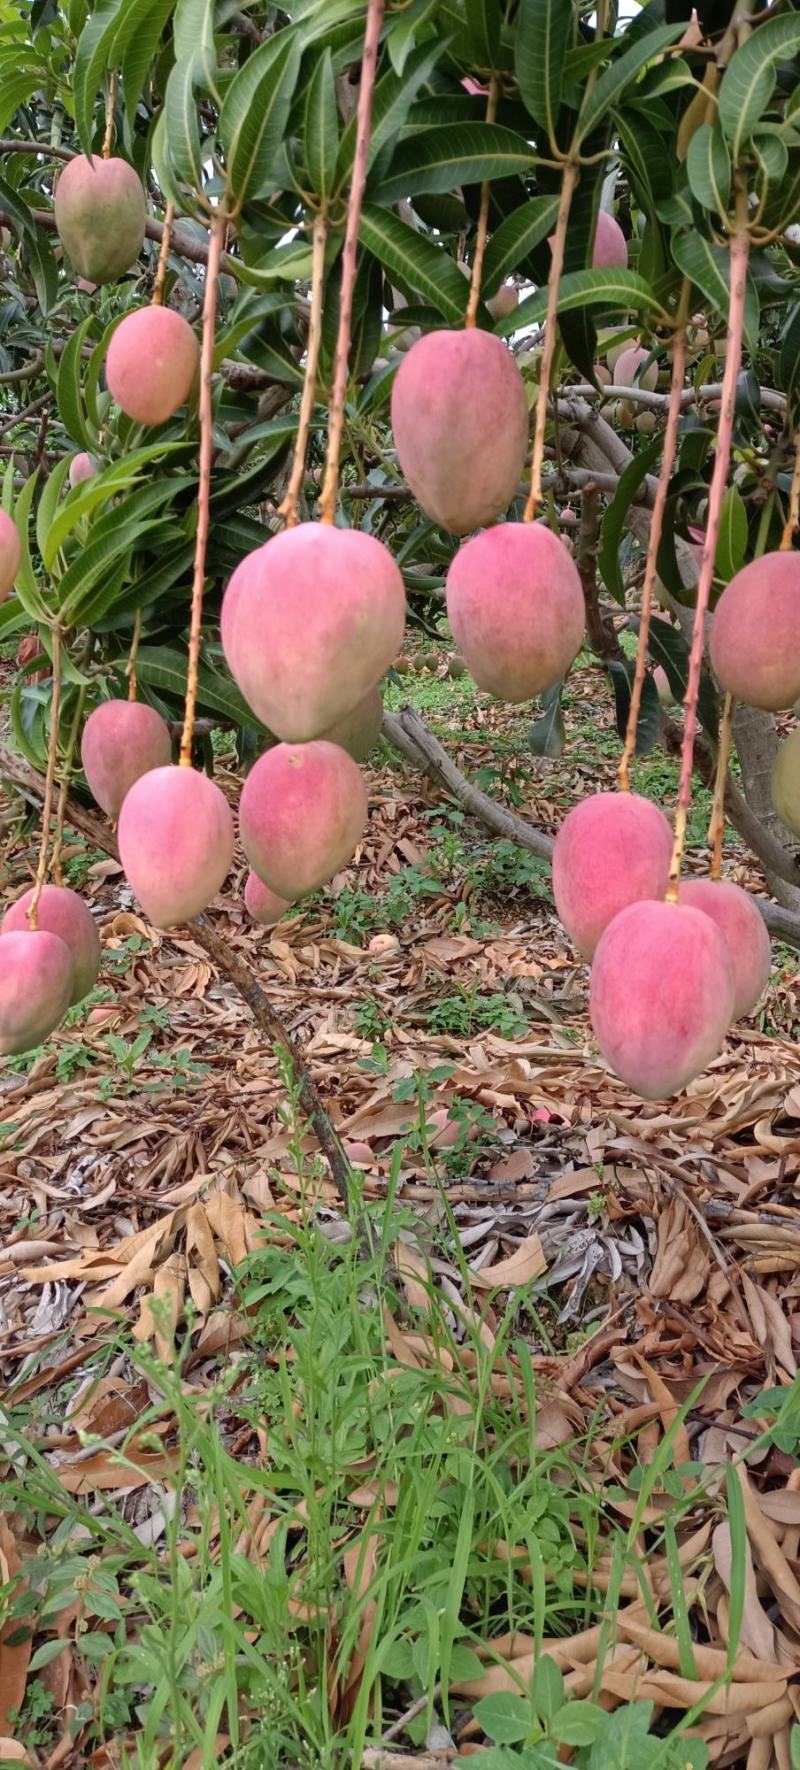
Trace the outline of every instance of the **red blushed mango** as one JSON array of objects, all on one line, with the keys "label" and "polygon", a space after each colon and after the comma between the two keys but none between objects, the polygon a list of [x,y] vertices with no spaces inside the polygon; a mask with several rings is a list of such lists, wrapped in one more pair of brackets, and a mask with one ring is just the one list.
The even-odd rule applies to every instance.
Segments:
[{"label": "red blushed mango", "polygon": [[137,309],[126,315],[112,335],[106,358],[106,381],[113,399],[130,418],[146,426],[158,426],[173,416],[189,397],[199,366],[199,344],[195,334],[182,315],[167,307],[153,305]]},{"label": "red blushed mango", "polygon": [[70,487],[74,487],[81,482],[97,475],[98,470],[95,463],[87,452],[82,452],[75,455],[70,463],[68,476]]},{"label": "red blushed mango", "polygon": [[188,767],[166,766],[139,777],[125,797],[120,816],[118,834],[120,856],[128,882],[150,921],[164,929],[186,922],[203,911],[222,886],[233,857],[234,831],[231,811],[221,789],[205,775]]},{"label": "red blushed mango", "polygon": [[679,1093],[720,1051],[734,1011],[734,974],[724,939],[712,917],[686,904],[644,901],[630,904],[610,922],[597,947],[591,972],[590,1021],[604,1057],[618,1077],[642,1097],[659,1101]]},{"label": "red blushed mango", "polygon": [[291,906],[290,901],[278,896],[263,883],[256,873],[251,871],[245,884],[244,899],[245,905],[253,921],[262,926],[273,927]]},{"label": "red blushed mango", "polygon": [[749,893],[731,881],[715,881],[708,878],[682,880],[678,890],[678,904],[686,904],[710,916],[723,936],[733,970],[735,993],[733,1019],[737,1020],[751,1013],[760,999],[769,980],[771,961],[771,953],[769,937],[763,918]]},{"label": "red blushed mango", "polygon": [[380,688],[375,685],[353,711],[323,733],[324,740],[340,746],[357,762],[363,762],[371,752],[377,742],[381,732],[383,716],[383,701]]},{"label": "red blushed mango", "polygon": [[341,747],[319,740],[301,745],[278,744],[257,761],[245,781],[240,803],[240,829],[242,844],[251,867],[271,890],[290,901],[313,891],[330,881],[351,859],[367,823],[367,791],[359,768]]},{"label": "red blushed mango", "polygon": [[675,704],[675,697],[664,666],[656,665],[653,671],[653,680],[661,706],[666,708]]},{"label": "red blushed mango", "polygon": [[613,215],[602,209],[598,211],[592,257],[592,268],[628,268],[628,250],[626,238],[619,224]]},{"label": "red blushed mango", "polygon": [[143,187],[133,167],[120,158],[89,158],[80,155],[68,163],[58,178],[54,202],[56,226],[68,258],[79,277],[97,285],[113,282],[133,268],[140,254],[145,237],[146,209]]},{"label": "red blushed mango", "polygon": [[[83,999],[94,986],[100,969],[101,947],[95,922],[86,904],[78,894],[67,887],[44,884],[37,908],[37,928],[57,936],[67,948],[72,966],[72,985],[69,1006]],[[13,903],[3,917],[0,934],[3,938],[12,933],[29,931],[28,910],[34,895],[32,887]],[[2,960],[2,947],[0,947],[0,964]]]},{"label": "red blushed mango", "polygon": [[21,543],[19,533],[11,516],[4,510],[0,509],[0,603],[6,600],[12,589],[19,571],[21,560]]},{"label": "red blushed mango", "polygon": [[477,686],[513,704],[528,700],[554,684],[567,671],[581,646],[584,629],[584,602],[580,579],[574,562],[558,538],[545,525],[508,522],[486,530],[461,546],[448,571],[446,591],[448,616],[455,641]]},{"label": "red blushed mango", "polygon": [[0,941],[0,1055],[10,1055],[27,1051],[42,1043],[62,1018],[69,1006],[73,979],[73,967],[68,948],[57,935],[44,930],[4,933]]},{"label": "red blushed mango", "polygon": [[420,338],[403,360],[392,386],[391,421],[401,469],[420,506],[432,520],[459,536],[493,521],[512,501],[522,475],[528,443],[528,408],[524,384],[514,357],[496,335],[474,328],[462,331],[438,330]]},{"label": "red blushed mango", "polygon": [[796,835],[800,837],[800,728],[790,733],[779,745],[772,773],[772,795],[775,811],[786,827]]},{"label": "red blushed mango", "polygon": [[303,742],[320,736],[358,707],[394,659],[402,643],[405,621],[405,594],[401,574],[385,546],[364,532],[307,522],[279,534],[241,561],[230,581],[223,602],[221,629],[226,659],[233,676],[250,707],[268,729],[285,742]]},{"label": "red blushed mango", "polygon": [[169,728],[159,712],[143,703],[114,699],[102,703],[89,716],[84,727],[81,744],[81,758],[88,785],[97,803],[112,818],[118,817],[124,798],[136,780],[146,773],[170,764],[172,749]]},{"label": "red blushed mango", "polygon": [[642,347],[630,345],[617,356],[613,371],[615,386],[639,386],[650,391],[656,390],[658,377],[658,368],[655,361],[649,361],[651,353]]},{"label": "red blushed mango", "polygon": [[762,555],[737,573],[723,591],[712,618],[709,649],[712,668],[722,688],[747,704],[772,712],[791,708],[800,696],[800,552],[784,551]]},{"label": "red blushed mango", "polygon": [[582,956],[590,959],[605,928],[622,909],[640,899],[661,899],[666,895],[673,841],[670,824],[658,807],[640,796],[627,792],[595,794],[577,804],[564,819],[555,841],[552,868],[554,894],[558,915]]}]

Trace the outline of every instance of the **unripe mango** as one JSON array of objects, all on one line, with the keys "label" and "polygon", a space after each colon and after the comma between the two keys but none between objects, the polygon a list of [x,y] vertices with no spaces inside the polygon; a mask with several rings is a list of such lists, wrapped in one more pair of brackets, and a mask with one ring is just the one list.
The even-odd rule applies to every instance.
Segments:
[{"label": "unripe mango", "polygon": [[68,163],[58,178],[54,202],[56,226],[63,245],[74,270],[80,277],[96,285],[113,282],[133,268],[140,254],[145,237],[146,213],[144,190],[133,167],[120,158],[92,158],[80,155]]},{"label": "unripe mango", "polygon": [[773,712],[791,708],[800,696],[800,553],[789,550],[766,554],[746,565],[733,577],[723,591],[712,618],[709,649],[712,668],[722,688],[749,705]]},{"label": "unripe mango", "polygon": [[169,728],[159,712],[144,703],[113,699],[101,703],[89,716],[84,727],[81,743],[81,761],[90,790],[97,803],[112,818],[118,817],[124,798],[134,782],[149,771],[166,766],[171,760],[172,749]]},{"label": "unripe mango", "polygon": [[182,315],[168,307],[152,305],[129,312],[112,334],[106,358],[106,381],[112,397],[126,414],[141,425],[159,426],[173,416],[189,397],[199,366],[199,345],[196,335]]},{"label": "unripe mango", "polygon": [[[495,319],[507,318],[517,308],[519,297],[518,289],[512,282],[504,282],[496,290],[492,296],[484,297],[484,303],[489,314]],[[458,261],[458,267],[467,280],[471,281],[473,267],[464,261]]]},{"label": "unripe mango", "polygon": [[575,945],[584,957],[590,959],[605,928],[624,908],[638,900],[663,898],[667,890],[673,840],[671,827],[665,815],[651,801],[629,792],[595,793],[572,808],[562,824],[555,841],[552,866],[554,896],[558,913]]},{"label": "unripe mango", "polygon": [[383,701],[380,689],[376,684],[352,711],[321,734],[325,741],[338,745],[347,752],[355,762],[360,763],[366,759],[379,739],[383,720]]},{"label": "unripe mango", "polygon": [[455,641],[478,687],[514,704],[533,698],[562,677],[579,651],[584,631],[584,600],[577,568],[558,538],[544,524],[505,522],[485,530],[462,545],[451,564],[446,581],[447,612]]},{"label": "unripe mango", "polygon": [[[44,884],[37,907],[37,928],[57,936],[66,946],[71,962],[71,989],[69,1006],[82,1000],[94,986],[100,969],[101,949],[96,925],[87,905],[77,893],[67,887]],[[27,912],[35,894],[32,887],[13,903],[3,917],[0,934],[4,938],[10,933],[31,931]],[[0,945],[0,967],[2,962],[3,949]]]},{"label": "unripe mango", "polygon": [[97,475],[98,470],[95,463],[87,452],[82,452],[75,455],[70,463],[68,476],[70,487],[74,487],[81,482]]},{"label": "unripe mango", "polygon": [[42,931],[14,931],[4,934],[0,942],[0,1055],[18,1054],[34,1048],[45,1040],[69,1007],[73,973],[70,955],[64,942],[54,933]]},{"label": "unripe mango", "polygon": [[203,911],[222,886],[233,857],[234,841],[233,819],[225,795],[209,777],[189,767],[167,766],[155,769],[136,780],[123,801],[118,832],[120,855],[127,879],[150,921],[165,929],[186,922]]},{"label": "unripe mango", "polygon": [[800,838],[800,727],[789,734],[779,745],[773,769],[772,782],[773,805],[778,816],[788,829]]},{"label": "unripe mango", "polygon": [[662,1100],[680,1092],[720,1051],[734,1011],[734,976],[723,936],[710,916],[688,905],[642,900],[628,905],[609,923],[597,947],[592,967],[590,995],[590,1021],[605,1059],[621,1080],[646,1099]]},{"label": "unripe mango", "polygon": [[268,927],[273,927],[291,906],[289,901],[279,896],[263,883],[256,873],[252,871],[248,874],[244,892],[244,902],[250,916],[257,924]]},{"label": "unripe mango", "polygon": [[393,661],[402,643],[405,619],[405,594],[402,576],[384,544],[362,531],[309,522],[279,533],[239,563],[224,595],[221,629],[227,665],[249,705],[271,732],[287,742],[303,742],[316,737],[355,711]]},{"label": "unripe mango", "polygon": [[687,904],[710,916],[723,936],[733,972],[735,997],[732,1019],[737,1020],[751,1013],[760,999],[769,980],[771,960],[769,935],[763,919],[752,897],[732,881],[712,880],[708,878],[690,878],[680,883],[678,890],[678,904]]},{"label": "unripe mango", "polygon": [[6,600],[14,585],[21,564],[21,541],[16,525],[10,515],[4,510],[0,508],[0,603]]},{"label": "unripe mango", "polygon": [[263,754],[247,776],[240,800],[240,836],[248,861],[261,880],[280,896],[293,901],[330,881],[351,859],[367,822],[367,793],[361,771],[341,747],[319,740],[301,745],[280,744]]},{"label": "unripe mango", "polygon": [[400,467],[417,500],[430,519],[461,536],[494,520],[514,498],[523,471],[528,441],[528,408],[524,384],[514,358],[499,338],[477,328],[462,331],[442,330],[423,335],[406,356],[393,382],[391,418]]},{"label": "unripe mango", "polygon": [[619,224],[613,215],[600,208],[598,212],[591,263],[593,268],[626,268],[628,264],[628,250],[626,238]]}]

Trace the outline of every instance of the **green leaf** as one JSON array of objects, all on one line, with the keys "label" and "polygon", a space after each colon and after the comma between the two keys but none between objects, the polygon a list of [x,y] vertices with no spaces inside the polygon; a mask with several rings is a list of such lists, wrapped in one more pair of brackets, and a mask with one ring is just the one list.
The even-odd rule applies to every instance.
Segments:
[{"label": "green leaf", "polygon": [[602,521],[598,563],[603,582],[611,595],[624,608],[626,600],[626,589],[619,563],[619,548],[630,508],[651,467],[661,452],[662,438],[657,436],[652,438],[649,444],[635,455],[621,475],[613,498],[606,508]]},{"label": "green leaf", "polygon": [[[204,659],[201,663],[198,679],[198,703],[205,709],[229,719],[237,725],[261,731],[265,730],[230,679]],[[181,702],[185,694],[187,666],[187,654],[176,647],[140,647],[137,659],[137,673],[145,684],[173,695]],[[115,668],[123,668],[127,658],[121,657],[115,664]]]},{"label": "green leaf", "polygon": [[163,31],[173,9],[173,0],[131,0],[113,48],[120,61],[125,102],[129,118],[133,118],[144,87],[148,71],[157,51]]},{"label": "green leaf", "polygon": [[736,484],[726,488],[720,519],[720,527],[715,559],[714,575],[727,584],[743,565],[747,548],[748,524],[746,507]]},{"label": "green leaf", "polygon": [[[616,57],[602,74],[586,97],[579,116],[574,140],[576,147],[589,136],[606,113],[617,105],[624,96],[627,88],[635,82],[641,70],[681,36],[686,28],[684,22],[654,29],[645,36],[633,41],[625,51]],[[627,32],[622,42],[630,39]]]},{"label": "green leaf", "polygon": [[752,149],[759,162],[762,178],[765,185],[779,185],[787,172],[789,156],[786,142],[776,134],[765,132],[757,132],[752,139]]},{"label": "green leaf", "polygon": [[3,211],[16,225],[19,234],[23,237],[32,237],[35,233],[36,225],[33,221],[29,208],[20,198],[18,192],[11,187],[5,179],[0,178],[0,207]]},{"label": "green leaf", "polygon": [[81,370],[83,345],[94,328],[94,319],[91,315],[70,335],[60,361],[56,386],[56,398],[60,417],[71,440],[90,452],[96,445],[96,436],[88,425],[81,392]]},{"label": "green leaf", "polygon": [[464,0],[464,7],[473,61],[481,68],[490,69],[495,68],[501,35],[501,21],[499,0]]},{"label": "green leaf", "polygon": [[226,153],[228,185],[238,205],[269,193],[275,156],[282,142],[300,66],[302,47],[299,35],[291,27],[278,32],[255,50],[231,82],[220,113],[220,136]]},{"label": "green leaf", "polygon": [[126,0],[106,0],[91,15],[82,31],[76,50],[73,77],[73,99],[77,131],[84,153],[91,155],[92,149],[94,110],[103,76],[107,67],[122,8],[126,5]]},{"label": "green leaf", "polygon": [[519,134],[500,125],[476,122],[441,126],[417,135],[402,143],[393,157],[389,171],[377,189],[370,189],[370,199],[387,206],[419,192],[450,192],[455,186],[499,179],[531,169],[535,159],[533,151]]},{"label": "green leaf", "polygon": [[531,1729],[532,1722],[531,1707],[527,1700],[510,1692],[490,1695],[477,1701],[474,1706],[475,1718],[486,1736],[499,1744],[514,1744],[524,1741]]},{"label": "green leaf", "polygon": [[214,93],[217,71],[214,32],[216,0],[177,0],[174,13],[173,32],[176,61],[197,56],[203,79]]},{"label": "green leaf", "polygon": [[451,325],[458,325],[462,321],[466,304],[465,280],[448,254],[421,235],[416,233],[392,213],[370,205],[364,205],[360,236],[363,246],[376,257],[390,275],[394,275],[436,308]]},{"label": "green leaf", "polygon": [[570,0],[521,0],[515,35],[515,71],[521,95],[530,114],[545,132],[550,143],[555,143],[557,118],[561,101],[565,56],[571,39],[574,21],[574,10]]},{"label": "green leaf", "polygon": [[[671,243],[673,256],[679,267],[701,291],[722,318],[727,319],[729,308],[730,253],[728,248],[715,245],[702,234],[695,232],[673,234]],[[757,289],[748,273],[744,326],[745,338],[750,348],[754,350],[758,347],[760,308]]]},{"label": "green leaf", "polygon": [[306,162],[312,189],[324,201],[331,196],[334,186],[339,137],[334,74],[330,48],[326,49],[317,64],[308,87],[305,116],[305,146]]},{"label": "green leaf", "polygon": [[43,555],[44,568],[50,570],[61,547],[82,518],[92,513],[96,507],[132,485],[143,467],[156,458],[186,449],[186,445],[160,443],[135,451],[117,461],[92,478],[80,484],[60,508],[51,525]]},{"label": "green leaf", "polygon": [[[611,309],[618,309],[627,314],[634,311],[653,311],[665,320],[666,312],[649,284],[635,272],[615,269],[574,271],[562,277],[559,290],[558,314],[597,305]],[[511,316],[498,324],[496,331],[502,336],[507,336],[544,318],[547,305],[547,291],[546,286],[525,299]]]},{"label": "green leaf", "polygon": [[550,1724],[550,1731],[554,1739],[563,1744],[571,1746],[591,1745],[596,1739],[604,1724],[604,1711],[589,1701],[576,1700],[567,1703],[553,1717]]},{"label": "green leaf", "polygon": [[534,755],[554,759],[561,755],[566,733],[562,707],[563,679],[545,692],[541,697],[542,715],[531,723],[528,729],[527,737],[528,747]]},{"label": "green leaf", "polygon": [[417,32],[422,30],[435,11],[439,0],[411,0],[411,4],[393,21],[386,42],[390,62],[396,74],[402,76],[409,56],[415,45]]},{"label": "green leaf", "polygon": [[766,19],[735,52],[726,70],[719,93],[718,116],[724,135],[731,145],[732,160],[736,162],[772,97],[778,64],[800,53],[800,16],[795,15]]},{"label": "green leaf", "polygon": [[26,239],[25,249],[42,315],[46,318],[58,299],[58,270],[48,238],[45,234],[37,230],[34,234]]},{"label": "green leaf", "polygon": [[542,1654],[535,1667],[532,1680],[530,1694],[531,1705],[543,1722],[549,1723],[553,1716],[564,1703],[564,1680],[562,1672],[554,1660],[548,1654]]},{"label": "green leaf", "polygon": [[[685,699],[688,678],[689,648],[680,630],[659,618],[654,618],[650,624],[648,639],[648,651],[654,662],[663,665],[676,703],[681,706]],[[704,669],[701,675],[698,712],[702,725],[715,743],[718,736],[718,715],[716,694],[708,672]]]},{"label": "green leaf", "polygon": [[[636,755],[645,755],[651,752],[659,742],[661,733],[661,711],[657,690],[652,676],[648,675],[644,678],[636,734],[635,751]],[[613,659],[608,661],[608,670],[615,696],[616,724],[619,737],[623,741],[626,734],[631,702],[631,690],[635,667],[632,660],[623,661]]]},{"label": "green leaf", "polygon": [[36,622],[48,622],[49,611],[37,585],[31,561],[29,531],[31,509],[39,478],[39,472],[37,468],[25,482],[13,512],[14,520],[20,537],[21,549],[21,561],[15,584],[18,599],[24,609]]},{"label": "green leaf", "polygon": [[800,387],[800,302],[787,313],[779,348],[777,378],[778,385],[785,393],[789,402],[793,401]]},{"label": "green leaf", "polygon": [[[367,165],[369,171],[384,147],[397,141],[404,127],[419,89],[427,81],[447,46],[447,40],[440,36],[424,43],[409,56],[402,77],[391,70],[382,75],[375,87]],[[343,183],[350,174],[354,157],[358,114],[354,113],[343,130],[336,172],[337,184]]]},{"label": "green leaf", "polygon": [[731,186],[731,162],[725,139],[717,118],[713,125],[703,124],[690,139],[686,163],[689,182],[693,195],[704,208],[714,212],[723,219],[727,216]]},{"label": "green leaf", "polygon": [[175,63],[167,81],[163,110],[159,119],[159,125],[163,125],[163,136],[159,136],[173,182],[178,186],[185,185],[193,191],[201,191],[203,182],[201,151],[195,85],[202,72],[201,58],[198,51]]},{"label": "green leaf", "polygon": [[70,458],[66,455],[57,465],[48,478],[39,500],[36,516],[36,530],[39,552],[43,555],[49,529],[62,494],[62,490],[69,471]]},{"label": "green leaf", "polygon": [[555,225],[560,200],[558,195],[537,197],[521,205],[506,216],[497,228],[487,245],[483,269],[483,286],[491,295],[506,278],[551,231]]}]

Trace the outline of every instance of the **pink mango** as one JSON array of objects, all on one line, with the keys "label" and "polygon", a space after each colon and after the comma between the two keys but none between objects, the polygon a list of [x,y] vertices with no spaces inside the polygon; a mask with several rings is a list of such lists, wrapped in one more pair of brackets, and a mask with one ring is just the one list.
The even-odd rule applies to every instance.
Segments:
[{"label": "pink mango", "polygon": [[89,787],[95,800],[110,817],[117,818],[124,799],[134,782],[149,771],[169,765],[172,749],[169,727],[159,713],[144,703],[113,699],[101,703],[86,719],[81,742],[81,760]]},{"label": "pink mango", "polygon": [[[100,969],[101,957],[100,941],[95,922],[84,900],[75,892],[67,887],[44,884],[37,907],[37,927],[56,936],[64,943],[70,956],[72,971],[70,1005],[80,1002],[94,986]],[[32,887],[12,904],[3,917],[0,934],[4,938],[11,933],[30,931],[30,926],[27,913],[34,895]],[[2,949],[0,945],[0,964],[2,960]]]},{"label": "pink mango", "polygon": [[351,859],[366,826],[368,811],[366,789],[360,769],[344,750],[323,740],[300,745],[279,744],[265,753],[248,773],[240,800],[240,834],[247,858],[260,879],[278,896],[292,900],[310,893],[331,880]]},{"label": "pink mango", "polygon": [[641,900],[628,905],[608,925],[598,945],[591,970],[590,1019],[603,1056],[620,1079],[645,1099],[662,1100],[679,1093],[720,1051],[734,1012],[734,973],[722,934],[711,917],[688,905]]},{"label": "pink mango", "polygon": [[392,388],[391,421],[401,469],[420,506],[433,521],[461,536],[492,521],[512,502],[522,476],[528,444],[528,407],[524,383],[514,357],[496,335],[474,328],[431,332],[420,338],[402,361]]},{"label": "pink mango", "polygon": [[580,649],[584,631],[584,598],[576,565],[560,541],[545,524],[505,522],[482,532],[461,546],[448,571],[446,590],[448,616],[456,644],[479,688],[515,704],[532,698],[555,683],[566,672]]},{"label": "pink mango", "polygon": [[623,908],[640,899],[663,899],[667,889],[673,841],[671,826],[663,813],[651,801],[629,792],[595,793],[572,808],[562,824],[555,841],[552,866],[553,886],[557,911],[574,944],[585,958],[591,957],[604,930]]},{"label": "pink mango", "polygon": [[120,857],[129,883],[151,923],[166,929],[188,921],[203,911],[222,886],[233,857],[234,841],[233,819],[225,796],[211,779],[189,767],[167,766],[155,769],[136,780],[125,797],[120,814],[118,834]]}]

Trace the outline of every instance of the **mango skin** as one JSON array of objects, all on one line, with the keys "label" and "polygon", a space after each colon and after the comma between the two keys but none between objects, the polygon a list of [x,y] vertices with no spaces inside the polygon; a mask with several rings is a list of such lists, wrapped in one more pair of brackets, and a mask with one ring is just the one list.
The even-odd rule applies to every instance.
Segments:
[{"label": "mango skin", "polygon": [[620,1079],[644,1099],[662,1100],[678,1094],[718,1055],[733,1016],[735,992],[733,970],[723,936],[711,916],[685,904],[639,900],[620,912],[608,925],[596,949],[591,974],[590,1019],[603,1056]]},{"label": "mango skin", "polygon": [[21,542],[19,533],[11,516],[4,510],[0,508],[0,603],[5,601],[13,588],[21,564]]},{"label": "mango skin", "polygon": [[151,923],[165,929],[181,924],[202,912],[221,888],[233,859],[234,831],[232,815],[224,794],[210,778],[189,767],[167,766],[152,770],[135,781],[123,802],[118,829],[119,852],[127,879]]},{"label": "mango skin", "polygon": [[711,622],[709,653],[713,672],[723,688],[748,705],[772,712],[790,709],[800,697],[800,553],[793,551],[768,553],[744,566],[728,583],[718,601]]},{"label": "mango skin", "polygon": [[516,704],[535,697],[563,677],[580,649],[584,631],[584,600],[578,569],[559,539],[544,524],[503,522],[464,542],[450,565],[446,587],[447,610],[453,637],[477,686],[502,699]]},{"label": "mango skin", "polygon": [[282,741],[293,743],[317,738],[354,712],[394,660],[402,644],[405,622],[405,592],[401,573],[385,546],[364,532],[308,522],[278,533],[238,564],[224,595],[220,627],[227,664],[245,699],[264,725]]},{"label": "mango skin", "polygon": [[338,746],[318,740],[300,745],[279,744],[260,757],[246,778],[240,801],[240,836],[248,861],[263,883],[279,896],[291,901],[318,889],[350,862],[366,826],[368,811],[365,783],[357,764]]},{"label": "mango skin", "polygon": [[172,747],[169,729],[159,712],[144,703],[113,698],[100,704],[89,716],[84,726],[81,742],[81,761],[90,791],[103,811],[112,818],[117,818],[126,795],[136,780],[151,770],[168,765],[171,761]]},{"label": "mango skin", "polygon": [[70,463],[68,477],[71,488],[88,479],[97,476],[98,470],[95,463],[87,452],[80,452],[75,455]]},{"label": "mango skin", "polygon": [[244,900],[248,913],[254,922],[264,927],[273,927],[291,906],[290,902],[280,897],[262,882],[254,871],[250,871],[245,885]]},{"label": "mango skin", "polygon": [[198,372],[200,349],[197,337],[185,319],[172,308],[152,305],[130,311],[112,334],[106,358],[106,381],[112,397],[126,414],[140,424],[150,427],[162,424],[174,415],[189,397]]},{"label": "mango skin", "polygon": [[595,793],[573,807],[561,825],[554,846],[552,872],[556,908],[564,926],[583,957],[590,959],[606,927],[625,907],[641,899],[664,899],[668,883],[673,841],[671,826],[662,811],[646,798],[629,792]]},{"label": "mango skin", "polygon": [[592,268],[628,268],[628,246],[624,233],[613,215],[601,209],[598,213],[592,255]]},{"label": "mango skin", "polygon": [[613,371],[615,386],[639,386],[649,391],[654,391],[657,385],[658,375],[658,367],[654,361],[649,362],[647,367],[643,371],[640,366],[648,362],[651,352],[639,346],[629,346],[620,352],[616,359]]},{"label": "mango skin", "polygon": [[143,187],[133,167],[121,158],[103,158],[79,155],[65,166],[58,179],[54,202],[56,226],[67,256],[77,276],[97,285],[114,282],[134,267],[141,252],[145,236],[146,206]]},{"label": "mango skin", "polygon": [[800,727],[790,733],[779,745],[772,773],[772,795],[774,808],[779,818],[792,833],[800,837]]},{"label": "mango skin", "polygon": [[431,520],[455,534],[464,535],[493,521],[512,502],[523,474],[528,442],[528,407],[524,383],[513,355],[496,335],[476,328],[462,331],[440,330],[421,337],[403,359],[392,386],[391,421],[401,470],[418,503]]},{"label": "mango skin", "polygon": [[0,937],[0,1055],[13,1055],[33,1049],[44,1041],[63,1017],[69,1005],[73,978],[72,962],[67,947],[57,935],[45,930],[33,931],[11,931]]},{"label": "mango skin", "polygon": [[771,965],[771,951],[768,930],[751,895],[732,881],[706,878],[691,878],[680,882],[678,890],[678,904],[687,904],[710,916],[722,934],[733,970],[735,995],[733,1021],[749,1015],[757,1005],[768,983]]},{"label": "mango skin", "polygon": [[[100,969],[101,947],[95,922],[84,900],[70,888],[47,883],[43,886],[37,909],[38,928],[55,935],[65,944],[70,957],[72,970],[70,1006],[80,1002],[94,986]],[[29,932],[27,912],[33,897],[32,887],[8,908],[0,925],[0,939],[13,932]],[[2,949],[0,945],[0,963],[2,959]]]},{"label": "mango skin", "polygon": [[380,736],[383,718],[383,701],[380,688],[375,685],[354,709],[322,734],[323,740],[341,746],[356,763],[364,762],[375,746]]}]

